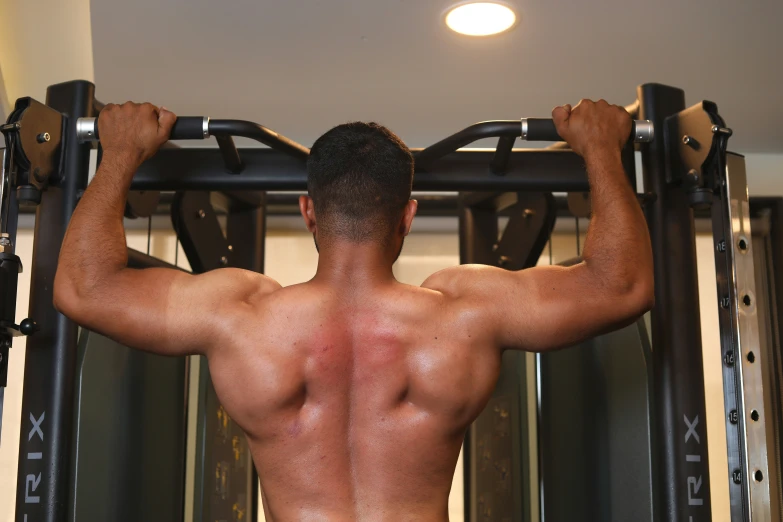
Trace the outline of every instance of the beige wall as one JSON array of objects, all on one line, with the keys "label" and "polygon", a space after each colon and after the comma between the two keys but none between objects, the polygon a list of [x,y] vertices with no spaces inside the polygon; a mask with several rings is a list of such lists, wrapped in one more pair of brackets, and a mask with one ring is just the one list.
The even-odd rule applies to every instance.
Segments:
[{"label": "beige wall", "polygon": [[[0,434],[0,522],[10,522],[14,520],[19,437],[21,430],[21,405],[26,339],[18,337],[13,342],[9,357],[9,366],[8,385],[5,390],[5,395],[2,418],[2,430]],[[30,267],[32,256],[32,232],[19,234],[16,252],[22,260],[24,271],[19,275],[17,296],[16,323],[27,317],[30,287]]]},{"label": "beige wall", "polygon": [[0,70],[5,88],[0,90],[0,99],[4,90],[6,103],[20,97],[31,96],[43,102],[45,98],[45,90],[48,85],[76,79],[94,80],[89,0],[40,0],[33,3],[15,0],[0,0]]}]

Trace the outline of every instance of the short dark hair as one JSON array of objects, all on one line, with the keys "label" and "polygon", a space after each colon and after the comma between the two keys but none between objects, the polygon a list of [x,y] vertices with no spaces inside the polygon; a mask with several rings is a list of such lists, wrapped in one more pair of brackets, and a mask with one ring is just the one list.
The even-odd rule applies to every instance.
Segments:
[{"label": "short dark hair", "polygon": [[326,237],[338,237],[357,242],[386,240],[390,237],[394,227],[399,221],[405,206],[410,199],[413,175],[413,159],[410,151],[400,138],[383,126],[376,123],[352,122],[335,127],[319,138],[312,147],[307,163],[308,177],[308,191],[313,200],[320,235]]}]

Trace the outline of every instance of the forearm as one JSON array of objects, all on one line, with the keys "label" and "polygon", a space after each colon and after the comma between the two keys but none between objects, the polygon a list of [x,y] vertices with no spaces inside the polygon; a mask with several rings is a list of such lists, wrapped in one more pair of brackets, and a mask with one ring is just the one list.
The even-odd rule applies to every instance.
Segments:
[{"label": "forearm", "polygon": [[585,260],[590,270],[594,272],[604,285],[625,287],[639,280],[645,280],[652,277],[652,257],[647,225],[640,205],[624,171],[619,150],[588,156],[586,160],[591,191],[592,217],[583,254]]},{"label": "forearm", "polygon": [[93,180],[82,197],[72,217],[62,245],[58,268],[59,283],[69,283],[82,289],[93,288],[108,277],[124,268],[127,263],[127,250],[123,219],[125,205],[132,178],[136,168],[135,163],[117,155],[105,155]]}]

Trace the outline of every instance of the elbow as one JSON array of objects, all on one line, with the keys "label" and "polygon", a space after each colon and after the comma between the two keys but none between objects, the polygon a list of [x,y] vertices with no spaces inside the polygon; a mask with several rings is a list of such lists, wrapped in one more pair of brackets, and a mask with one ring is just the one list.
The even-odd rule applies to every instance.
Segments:
[{"label": "elbow", "polygon": [[647,271],[640,271],[625,279],[621,285],[621,294],[619,297],[625,305],[623,309],[627,310],[628,319],[636,319],[652,309],[655,303],[654,280],[652,270]]},{"label": "elbow", "polygon": [[635,284],[632,293],[631,301],[633,304],[636,312],[635,315],[640,316],[651,310],[654,306],[655,302],[654,284],[653,277],[651,276],[648,278]]},{"label": "elbow", "polygon": [[594,281],[598,281],[604,302],[612,302],[612,315],[616,323],[629,323],[637,319],[653,308],[655,300],[654,289],[654,280],[652,267],[622,266],[615,264],[610,272],[602,271],[594,273]]},{"label": "elbow", "polygon": [[53,307],[60,313],[77,323],[81,323],[80,316],[85,307],[85,301],[79,290],[78,282],[74,281],[72,278],[58,270],[56,274],[53,289]]}]

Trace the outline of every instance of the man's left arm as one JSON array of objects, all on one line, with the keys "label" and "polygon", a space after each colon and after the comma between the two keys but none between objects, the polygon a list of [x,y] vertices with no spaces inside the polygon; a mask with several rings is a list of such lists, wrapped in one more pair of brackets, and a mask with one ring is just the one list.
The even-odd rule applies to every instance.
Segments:
[{"label": "man's left arm", "polygon": [[168,355],[204,353],[248,311],[252,310],[256,300],[280,287],[277,283],[260,274],[236,269],[222,269],[195,276],[171,268],[136,270],[127,267],[127,250],[123,219],[125,204],[133,175],[143,161],[152,156],[167,139],[176,116],[172,113],[149,104],[138,105],[127,103],[122,106],[106,105],[99,119],[99,128],[104,153],[100,167],[73,214],[61,250],[54,285],[54,303],[56,308],[79,324],[131,347]]}]

